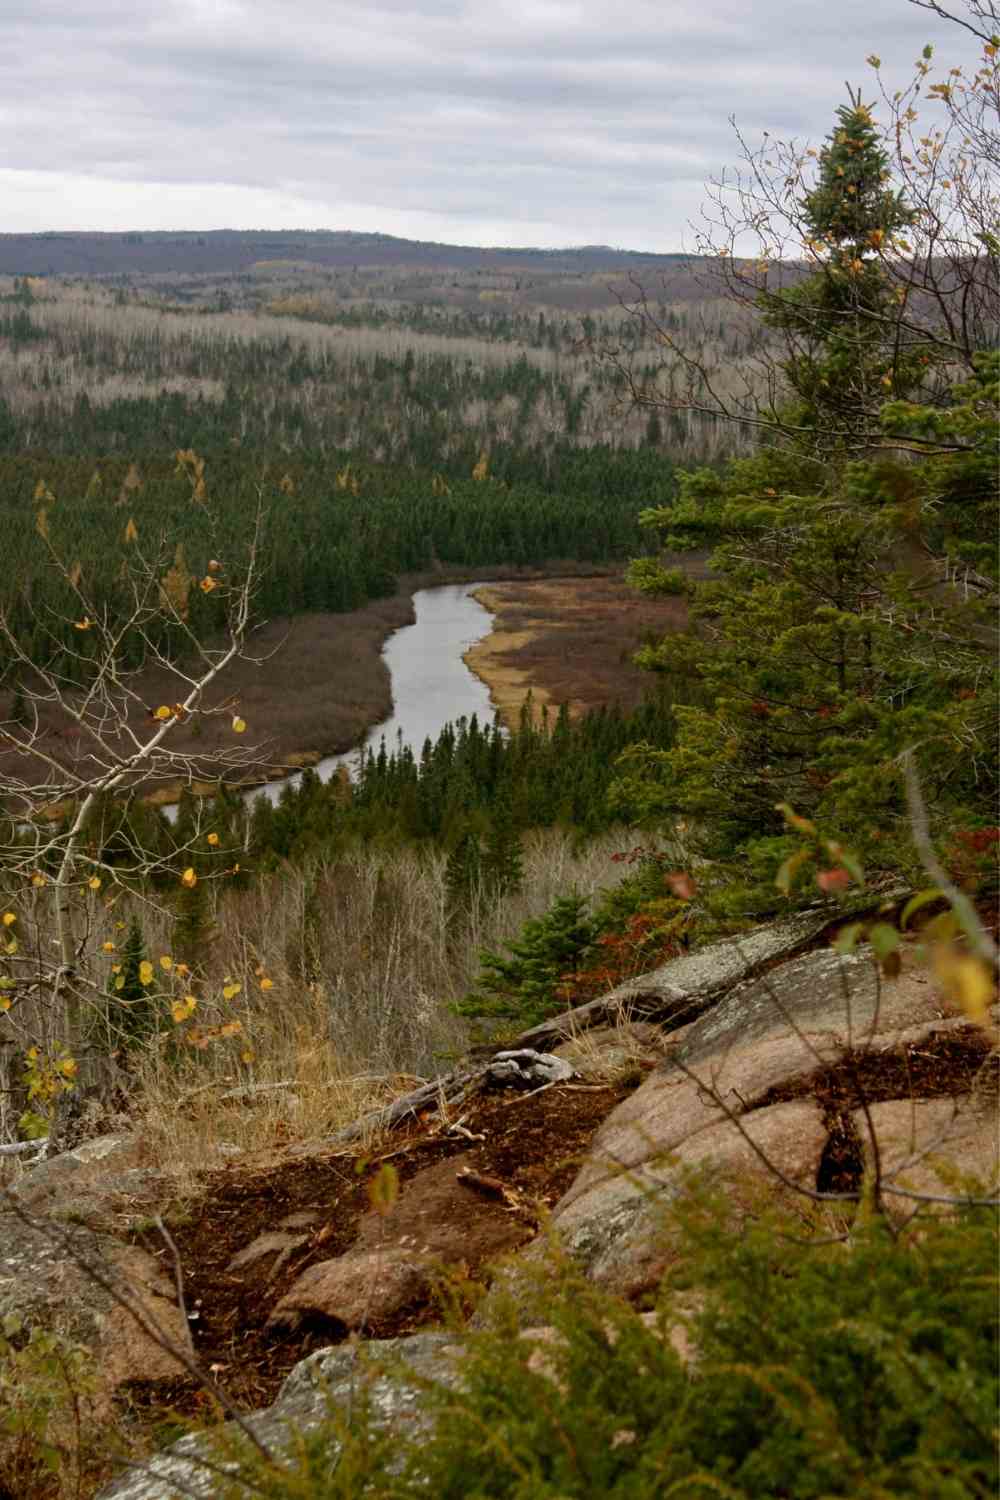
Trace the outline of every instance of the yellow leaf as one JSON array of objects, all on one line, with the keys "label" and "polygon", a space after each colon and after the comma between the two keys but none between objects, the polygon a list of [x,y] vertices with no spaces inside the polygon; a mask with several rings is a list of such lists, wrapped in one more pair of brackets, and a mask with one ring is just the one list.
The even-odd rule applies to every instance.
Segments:
[{"label": "yellow leaf", "polygon": [[138,539],[138,531],[134,519],[130,517],[123,534],[123,540],[127,543],[135,543]]},{"label": "yellow leaf", "polygon": [[265,977],[260,980],[260,988],[265,991],[273,988],[273,982],[269,977]]},{"label": "yellow leaf", "polygon": [[105,941],[101,946],[104,953],[113,953],[115,950],[115,944],[110,941]]},{"label": "yellow leaf", "polygon": [[168,705],[159,705],[152,716],[159,721],[165,721],[170,719],[172,715],[172,711]]},{"label": "yellow leaf", "polygon": [[253,1061],[254,1055],[252,1049],[246,1047],[241,1054],[241,1061],[247,1064]]},{"label": "yellow leaf", "polygon": [[44,539],[48,540],[49,536],[49,530],[46,510],[43,508],[37,512],[36,521],[36,529],[39,535]]},{"label": "yellow leaf", "polygon": [[143,960],[139,966],[139,978],[142,985],[147,986],[151,984],[153,980],[154,972],[152,963],[147,960]]},{"label": "yellow leaf", "polygon": [[16,914],[10,911],[3,913],[2,922],[5,927],[9,927],[16,922],[17,918]]},{"label": "yellow leaf", "polygon": [[225,1000],[230,1000],[239,994],[242,988],[241,984],[237,982],[229,982],[224,985],[222,993]]},{"label": "yellow leaf", "polygon": [[165,972],[170,972],[173,967],[173,961],[171,957],[167,955],[162,955],[159,960],[160,966]]},{"label": "yellow leaf", "polygon": [[181,883],[189,889],[194,887],[197,883],[197,875],[195,871],[192,867],[186,868],[181,877]]},{"label": "yellow leaf", "polygon": [[36,887],[43,887],[46,883],[46,877],[41,872],[35,872],[31,878],[32,885]]},{"label": "yellow leaf", "polygon": [[76,1060],[71,1057],[63,1057],[57,1065],[58,1070],[64,1077],[71,1078],[78,1072],[78,1065]]},{"label": "yellow leaf", "polygon": [[391,1163],[383,1162],[378,1171],[367,1185],[367,1194],[372,1208],[380,1215],[384,1217],[392,1211],[398,1197],[399,1185],[398,1173]]},{"label": "yellow leaf", "polygon": [[180,1024],[189,1018],[196,1008],[198,1000],[192,995],[187,995],[182,999],[174,1000],[171,1004],[171,1014],[175,1023]]},{"label": "yellow leaf", "polygon": [[125,981],[124,976],[120,976],[115,980],[114,989],[118,991],[123,989]]},{"label": "yellow leaf", "polygon": [[210,846],[214,847],[219,844],[219,835],[213,832],[207,835],[207,842]]},{"label": "yellow leaf", "polygon": [[5,1012],[10,1010],[12,1002],[7,996],[0,996],[0,1011]]},{"label": "yellow leaf", "polygon": [[111,974],[117,974],[121,972],[121,964],[116,964],[111,966]]},{"label": "yellow leaf", "polygon": [[935,972],[946,991],[961,1007],[968,1017],[976,1024],[984,1025],[988,1018],[988,1010],[995,997],[996,991],[992,972],[982,960],[966,954],[958,955],[949,947],[936,950],[934,961]]},{"label": "yellow leaf", "polygon": [[244,733],[247,727],[245,720],[237,715],[232,719],[232,729],[234,733],[240,734]]},{"label": "yellow leaf", "polygon": [[95,875],[88,882],[89,889],[96,892],[100,890],[102,883],[100,878]]}]

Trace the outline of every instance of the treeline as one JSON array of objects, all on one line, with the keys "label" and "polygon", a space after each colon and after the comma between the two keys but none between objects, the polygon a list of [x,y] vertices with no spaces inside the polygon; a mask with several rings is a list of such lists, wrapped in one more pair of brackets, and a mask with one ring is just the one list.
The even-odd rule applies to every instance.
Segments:
[{"label": "treeline", "polygon": [[[44,361],[46,333],[22,310],[0,322],[0,337],[7,336],[15,350],[29,345],[36,357],[35,370],[21,372],[27,387],[17,402],[0,401],[0,451],[43,451],[64,454],[136,454],[162,450],[165,443],[205,447],[235,443],[249,450],[323,450],[347,448],[402,463],[435,466],[455,475],[486,448],[503,469],[517,456],[547,470],[561,444],[629,449],[644,444],[646,428],[631,431],[608,410],[613,394],[607,371],[543,368],[523,352],[503,362],[477,364],[470,357],[376,352],[370,357],[340,359],[289,338],[234,341],[207,353],[201,343],[181,358],[166,341],[142,343],[124,363],[116,342],[86,331],[71,355],[93,374],[92,394],[78,388],[69,395],[58,361]],[[110,394],[130,374],[130,385],[149,385],[148,393]],[[676,438],[686,440],[688,425],[678,418]],[[209,382],[218,388],[209,395],[197,387]],[[161,390],[180,381],[191,390]],[[109,390],[99,391],[102,373]]]},{"label": "treeline", "polygon": [[[263,571],[255,605],[262,617],[287,616],[310,610],[344,611],[394,591],[397,575],[447,564],[472,568],[535,564],[560,557],[595,563],[626,557],[638,544],[637,516],[642,508],[672,495],[672,468],[653,455],[568,451],[550,482],[493,478],[488,465],[476,464],[460,480],[396,465],[361,464],[316,453],[264,457],[229,448],[212,452],[197,476],[193,462],[162,454],[138,461],[58,456],[0,457],[0,510],[5,542],[5,577],[0,589],[10,619],[33,661],[49,661],[62,650],[85,654],[89,638],[74,626],[80,607],[73,580],[95,609],[114,618],[131,606],[131,577],[140,561],[169,583],[172,598],[183,600],[189,626],[198,634],[222,627],[222,591],[200,588],[210,559],[222,563],[221,579],[237,579],[246,561],[251,516],[261,507]],[[48,547],[55,548],[64,570],[49,566]],[[163,620],[155,625],[169,646],[169,628]],[[124,647],[134,653],[143,647],[135,638]]]},{"label": "treeline", "polygon": [[[675,724],[671,698],[664,694],[627,713],[613,705],[571,720],[564,709],[532,719],[529,700],[517,729],[508,734],[497,721],[481,725],[475,716],[445,726],[435,741],[428,739],[418,757],[407,747],[383,745],[365,758],[355,781],[341,774],[325,782],[311,769],[286,784],[274,804],[261,794],[248,806],[239,789],[222,784],[213,798],[182,796],[174,822],[144,800],[97,799],[83,834],[88,853],[110,868],[130,865],[134,848],[140,845],[160,871],[151,883],[174,896],[181,867],[194,867],[201,884],[222,878],[225,889],[244,886],[253,874],[283,865],[337,857],[353,846],[399,847],[429,842],[453,855],[455,884],[490,874],[500,886],[517,877],[521,835],[532,829],[560,826],[586,839],[628,819],[629,809],[609,796],[618,755],[636,742],[664,750],[674,741]],[[186,922],[205,899],[205,891],[184,889],[176,902],[179,921]]]},{"label": "treeline", "polygon": [[[324,784],[314,772],[305,771],[298,785],[286,785],[276,805],[261,797],[254,802],[249,841],[250,855],[263,862],[329,853],[350,840],[399,843],[432,839],[466,862],[466,875],[472,875],[481,859],[501,883],[514,866],[519,832],[558,824],[588,837],[628,818],[628,809],[619,805],[612,811],[608,795],[619,753],[637,741],[662,750],[674,741],[674,715],[665,695],[627,713],[612,705],[571,721],[564,707],[533,722],[528,704],[516,731],[508,734],[497,721],[482,726],[475,717],[445,726],[435,742],[428,739],[418,757],[407,746],[383,746],[365,758],[356,782],[335,778]],[[184,818],[193,819],[194,807],[189,803]]]},{"label": "treeline", "polygon": [[[632,451],[647,446],[701,462],[733,450],[734,436],[697,412],[665,411],[651,427],[646,413],[630,409],[614,366],[594,357],[590,344],[612,336],[643,379],[654,377],[660,351],[631,349],[629,327],[610,329],[587,315],[573,321],[538,315],[445,313],[425,307],[340,307],[299,296],[274,302],[269,312],[194,311],[143,304],[59,287],[57,297],[41,300],[12,295],[0,309],[0,451],[139,455],[174,446],[236,445],[253,450],[349,450],[380,461],[432,467],[457,476],[484,450],[501,473],[513,464],[548,473],[565,447]],[[740,333],[716,323],[691,335],[715,380],[725,382],[740,362]],[[672,328],[681,315],[664,307],[664,327]]]}]

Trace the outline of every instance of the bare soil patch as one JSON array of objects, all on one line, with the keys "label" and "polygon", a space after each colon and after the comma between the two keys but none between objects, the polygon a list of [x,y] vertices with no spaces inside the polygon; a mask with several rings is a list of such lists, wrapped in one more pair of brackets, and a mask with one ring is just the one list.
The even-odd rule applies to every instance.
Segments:
[{"label": "bare soil patch", "polygon": [[[236,1404],[249,1410],[270,1404],[291,1367],[314,1349],[339,1342],[347,1331],[304,1325],[289,1333],[266,1328],[272,1309],[306,1268],[350,1249],[370,1208],[369,1187],[384,1161],[392,1162],[402,1185],[429,1166],[455,1158],[457,1166],[507,1190],[518,1206],[511,1210],[517,1243],[533,1238],[541,1211],[555,1203],[572,1181],[600,1123],[637,1084],[636,1075],[605,1087],[559,1086],[527,1098],[507,1091],[477,1095],[462,1116],[466,1129],[483,1141],[446,1133],[435,1115],[388,1139],[380,1151],[293,1159],[260,1171],[237,1165],[204,1176],[201,1196],[171,1228],[183,1269],[185,1295],[199,1360],[214,1367],[218,1378]],[[133,1413],[161,1421],[165,1410],[205,1413],[205,1395],[189,1380],[135,1384],[127,1397]],[[309,1235],[275,1272],[270,1258],[233,1268],[232,1261],[255,1238],[301,1216]],[[402,1335],[441,1318],[437,1299],[423,1294],[393,1317],[365,1327],[365,1336],[380,1339]],[[171,1272],[171,1256],[153,1229],[138,1239]],[[471,1242],[463,1270],[469,1278],[482,1278],[486,1272]]]},{"label": "bare soil patch", "polygon": [[630,590],[620,573],[612,576],[507,582],[477,589],[474,596],[496,616],[492,633],[467,651],[464,661],[489,687],[492,700],[506,723],[514,728],[529,690],[537,714],[543,706],[566,704],[572,717],[617,701],[624,709],[636,707],[649,689],[649,677],[632,662],[639,647],[687,624],[687,606],[681,598],[649,599]]},{"label": "bare soil patch", "polygon": [[995,1095],[1000,1061],[988,1035],[971,1025],[958,1031],[939,1030],[920,1040],[885,1049],[857,1049],[812,1074],[778,1085],[751,1103],[752,1110],[813,1096],[822,1110],[830,1134],[817,1185],[821,1192],[857,1192],[864,1172],[864,1151],[853,1117],[856,1110],[891,1100],[922,1100],[963,1097],[976,1089]]}]

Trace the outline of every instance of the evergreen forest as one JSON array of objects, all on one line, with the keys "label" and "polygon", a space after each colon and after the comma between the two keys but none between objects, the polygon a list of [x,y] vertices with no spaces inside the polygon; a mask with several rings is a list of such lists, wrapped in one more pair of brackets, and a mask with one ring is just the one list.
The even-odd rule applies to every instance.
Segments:
[{"label": "evergreen forest", "polygon": [[[167,1378],[123,1378],[108,1399],[83,1335],[0,1302],[0,1500],[109,1500],[196,1416],[183,1455],[209,1454],[192,1492],[296,1498],[434,1494],[537,1500],[690,1496],[983,1500],[996,1492],[996,1186],[977,1155],[996,1096],[1000,773],[1000,158],[1000,25],[994,0],[964,0],[977,61],[952,67],[925,48],[908,89],[892,91],[874,54],[817,145],[737,136],[738,168],[714,184],[694,255],[650,257],[609,250],[494,252],[328,232],[8,236],[0,247],[0,1188],[32,1297],[55,1257],[85,1287],[172,1360]],[[497,627],[467,653],[498,711],[452,716],[414,750],[401,730],[320,776],[331,743],[296,742],[295,697],[334,692],[297,672],[330,645],[355,661],[341,694],[356,723],[388,723],[381,646],[422,587],[480,582]],[[397,1340],[465,1341],[454,1384],[417,1373],[401,1425],[382,1431],[395,1375],[367,1358]],[[134,1152],[102,1198],[74,1150],[92,1136]],[[392,1221],[420,1172],[459,1226],[438,1260],[436,1207]],[[346,1371],[303,1427],[259,1409],[324,1384],[324,1369]],[[969,1173],[936,1154],[958,1121]],[[517,1274],[493,1279],[486,1222]],[[132,1283],[110,1270],[124,1251],[148,1267]],[[284,713],[293,727],[272,756],[267,735]]]}]

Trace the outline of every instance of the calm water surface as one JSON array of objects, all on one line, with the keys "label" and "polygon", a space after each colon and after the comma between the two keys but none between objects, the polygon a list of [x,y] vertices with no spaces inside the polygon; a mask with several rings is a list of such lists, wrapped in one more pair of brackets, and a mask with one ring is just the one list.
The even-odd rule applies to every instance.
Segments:
[{"label": "calm water surface", "polygon": [[[414,593],[415,622],[392,633],[381,653],[390,671],[394,712],[368,733],[362,749],[377,752],[383,738],[390,753],[402,744],[410,747],[418,758],[426,738],[435,739],[446,723],[477,714],[481,722],[493,720],[488,688],[470,671],[461,658],[470,646],[491,632],[492,615],[470,594],[483,583],[444,585]],[[359,765],[360,749],[323,758],[314,769],[324,781],[342,764],[353,770]],[[301,778],[300,772],[258,787],[248,794],[250,799],[263,794],[276,803],[286,782],[295,785]]]}]

